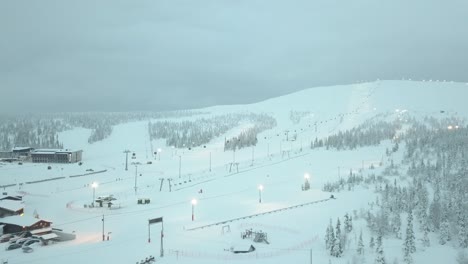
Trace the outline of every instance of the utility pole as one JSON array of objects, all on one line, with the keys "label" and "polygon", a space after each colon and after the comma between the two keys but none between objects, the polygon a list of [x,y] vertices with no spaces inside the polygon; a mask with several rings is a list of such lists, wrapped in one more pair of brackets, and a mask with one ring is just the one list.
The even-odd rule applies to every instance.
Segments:
[{"label": "utility pole", "polygon": [[160,193],[162,190],[164,178],[159,178],[160,182],[161,180],[160,189]]},{"label": "utility pole", "polygon": [[104,233],[105,222],[104,213],[102,216],[102,241],[105,241],[105,231]]},{"label": "utility pole", "polygon": [[160,253],[160,257],[163,257],[164,255],[163,240],[164,235],[164,231],[163,222],[160,223],[162,224],[161,231],[161,244]]},{"label": "utility pole", "polygon": [[170,178],[167,179],[168,183],[170,192],[172,191],[172,184],[171,183],[172,179]]},{"label": "utility pole", "polygon": [[125,162],[126,166],[125,164],[125,170],[128,171],[128,153],[130,153],[130,150],[124,150],[126,151],[122,152],[126,154],[126,164]]},{"label": "utility pole", "polygon": [[137,194],[137,165],[135,165],[135,184],[134,188],[135,190],[135,194]]}]

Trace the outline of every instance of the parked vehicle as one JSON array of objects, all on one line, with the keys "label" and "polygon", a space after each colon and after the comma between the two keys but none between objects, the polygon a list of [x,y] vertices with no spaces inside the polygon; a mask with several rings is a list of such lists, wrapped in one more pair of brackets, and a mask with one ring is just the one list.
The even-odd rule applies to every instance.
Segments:
[{"label": "parked vehicle", "polygon": [[38,246],[42,245],[42,241],[38,239],[28,239],[28,240],[24,242],[22,246],[23,248],[28,247]]},{"label": "parked vehicle", "polygon": [[19,244],[14,243],[9,245],[6,247],[6,250],[12,250],[17,249],[23,247]]},{"label": "parked vehicle", "polygon": [[12,237],[13,239],[13,235],[11,234],[5,234],[1,236],[0,237],[0,243],[8,242]]},{"label": "parked vehicle", "polygon": [[23,252],[25,253],[29,253],[33,251],[33,248],[32,248],[28,246],[24,247],[22,247]]},{"label": "parked vehicle", "polygon": [[16,236],[15,236],[8,241],[11,243],[15,243],[20,240],[26,238],[27,238],[28,233],[26,232],[24,232],[20,234]]},{"label": "parked vehicle", "polygon": [[22,244],[30,239],[29,237],[27,238],[22,238],[18,239],[15,243],[20,245],[24,245]]}]

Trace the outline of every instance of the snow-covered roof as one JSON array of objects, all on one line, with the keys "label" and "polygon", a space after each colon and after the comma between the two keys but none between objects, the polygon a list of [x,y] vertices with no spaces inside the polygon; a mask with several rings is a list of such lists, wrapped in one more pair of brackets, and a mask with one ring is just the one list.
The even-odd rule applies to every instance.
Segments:
[{"label": "snow-covered roof", "polygon": [[51,232],[52,230],[52,228],[50,227],[45,227],[47,228],[43,228],[30,231],[31,234],[35,235],[43,233]]},{"label": "snow-covered roof", "polygon": [[53,153],[63,151],[63,149],[37,149],[32,152],[34,153],[42,152],[49,153]]},{"label": "snow-covered roof", "polygon": [[58,237],[58,235],[54,233],[47,233],[49,234],[39,235],[35,235],[36,237],[41,238],[45,240],[48,240],[53,239]]},{"label": "snow-covered roof", "polygon": [[6,209],[10,211],[15,212],[20,210],[24,208],[24,204],[22,201],[6,200],[0,200],[0,208]]},{"label": "snow-covered roof", "polygon": [[82,151],[83,150],[79,150],[63,149],[37,149],[32,151],[32,154],[47,154],[64,153],[70,153]]},{"label": "snow-covered roof", "polygon": [[0,201],[3,200],[22,200],[22,196],[16,195],[12,196],[14,195],[0,195]]},{"label": "snow-covered roof", "polygon": [[34,148],[31,147],[13,147],[12,151],[16,151],[29,150]]},{"label": "snow-covered roof", "polygon": [[12,216],[1,218],[0,219],[0,223],[7,224],[15,225],[20,226],[31,226],[35,224],[40,221],[43,221],[51,223],[51,222],[46,220],[34,218],[35,217],[25,215],[21,216],[19,215],[15,215],[17,216]]}]

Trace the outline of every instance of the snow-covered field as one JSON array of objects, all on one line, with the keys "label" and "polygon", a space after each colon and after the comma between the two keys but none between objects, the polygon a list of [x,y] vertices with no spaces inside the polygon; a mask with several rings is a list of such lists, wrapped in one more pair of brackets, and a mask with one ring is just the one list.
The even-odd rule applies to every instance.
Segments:
[{"label": "snow-covered field", "polygon": [[[349,172],[361,170],[364,175],[381,172],[389,160],[383,155],[391,143],[349,151],[310,149],[310,142],[359,125],[368,119],[384,113],[403,118],[407,113],[414,116],[452,114],[462,118],[468,118],[468,85],[460,83],[397,81],[377,81],[377,82],[310,89],[250,105],[219,106],[202,109],[215,115],[242,112],[267,113],[276,118],[278,124],[275,128],[261,133],[256,146],[235,151],[223,151],[224,135],[210,142],[205,148],[179,149],[169,147],[161,140],[149,140],[147,124],[150,120],[117,125],[108,139],[92,144],[86,142],[91,130],[78,128],[60,133],[59,138],[66,148],[83,149],[83,164],[51,164],[52,170],[47,170],[47,164],[24,163],[23,165],[2,163],[0,167],[0,185],[17,184],[2,191],[10,194],[24,194],[25,214],[30,215],[35,211],[44,219],[52,221],[53,227],[76,233],[76,240],[41,247],[29,254],[19,250],[0,251],[0,259],[7,260],[9,264],[24,263],[135,263],[151,255],[155,256],[158,263],[311,263],[311,257],[314,263],[351,263],[356,250],[348,249],[342,258],[329,257],[323,239],[330,219],[335,219],[367,207],[376,195],[373,189],[359,188],[334,194],[337,199],[328,199],[332,193],[322,191],[323,184],[347,176]],[[417,251],[414,256],[415,263],[456,263],[457,250],[449,245],[442,246],[434,242],[429,249]],[[83,208],[92,202],[93,195],[92,182],[99,182],[94,196],[114,195],[117,199],[113,209]],[[402,263],[402,240],[386,239],[384,243],[386,260],[391,263],[396,257]],[[270,245],[241,238],[241,233],[250,228],[267,232]],[[160,257],[161,224],[151,225],[151,243],[148,242],[148,219],[164,218],[164,257]],[[365,242],[370,240],[365,220],[357,219],[350,239],[355,240],[362,229]],[[230,220],[301,204],[307,205],[234,221]],[[233,254],[229,248],[247,248],[252,244],[256,249],[255,253]],[[291,111],[308,112],[298,123],[293,123],[289,117]],[[25,182],[62,176],[67,178],[59,180],[32,184],[20,184]],[[305,173],[310,173],[311,190],[301,191]],[[125,168],[125,149],[135,153],[136,159],[129,158],[128,172]],[[286,141],[285,130],[298,135],[296,141]],[[229,164],[234,160],[239,163],[239,172],[229,171]],[[165,179],[160,192],[160,178],[172,178],[172,192]],[[89,169],[104,172],[71,178],[67,176],[89,173]],[[365,258],[366,263],[374,263],[374,253],[368,253]],[[137,204],[138,198],[150,198],[151,204]],[[192,221],[192,199],[198,199],[194,209],[195,220]],[[110,240],[102,241],[103,215],[105,220],[104,233]],[[155,157],[150,150],[162,149],[159,157]],[[264,185],[263,191],[259,192],[258,185]],[[378,167],[371,171],[370,165]],[[201,228],[216,223],[221,224]]]}]

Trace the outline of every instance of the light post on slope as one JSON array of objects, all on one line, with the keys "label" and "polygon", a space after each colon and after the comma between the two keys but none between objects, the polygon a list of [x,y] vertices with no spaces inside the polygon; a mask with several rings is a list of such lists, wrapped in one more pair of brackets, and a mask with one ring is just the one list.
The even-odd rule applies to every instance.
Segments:
[{"label": "light post on slope", "polygon": [[160,148],[157,149],[158,157],[159,162],[160,160],[162,149]]},{"label": "light post on slope", "polygon": [[179,180],[181,177],[181,155],[179,155]]},{"label": "light post on slope", "polygon": [[309,173],[305,173],[304,177],[305,181],[303,188],[304,192],[305,191],[310,189],[310,184],[309,179],[310,181],[310,175]]},{"label": "light post on slope", "polygon": [[259,193],[259,203],[262,203],[262,192],[264,188],[263,185],[259,185],[258,187]]},{"label": "light post on slope", "polygon": [[93,194],[92,207],[94,207],[95,197],[95,190],[98,186],[98,183],[97,182],[93,182],[91,185],[91,186],[93,190]]},{"label": "light post on slope", "polygon": [[135,185],[134,186],[135,194],[137,194],[137,164],[135,164]]},{"label": "light post on slope", "polygon": [[191,203],[192,205],[192,221],[196,220],[195,219],[194,211],[195,209],[195,205],[197,204],[197,200],[196,199],[192,199]]}]

